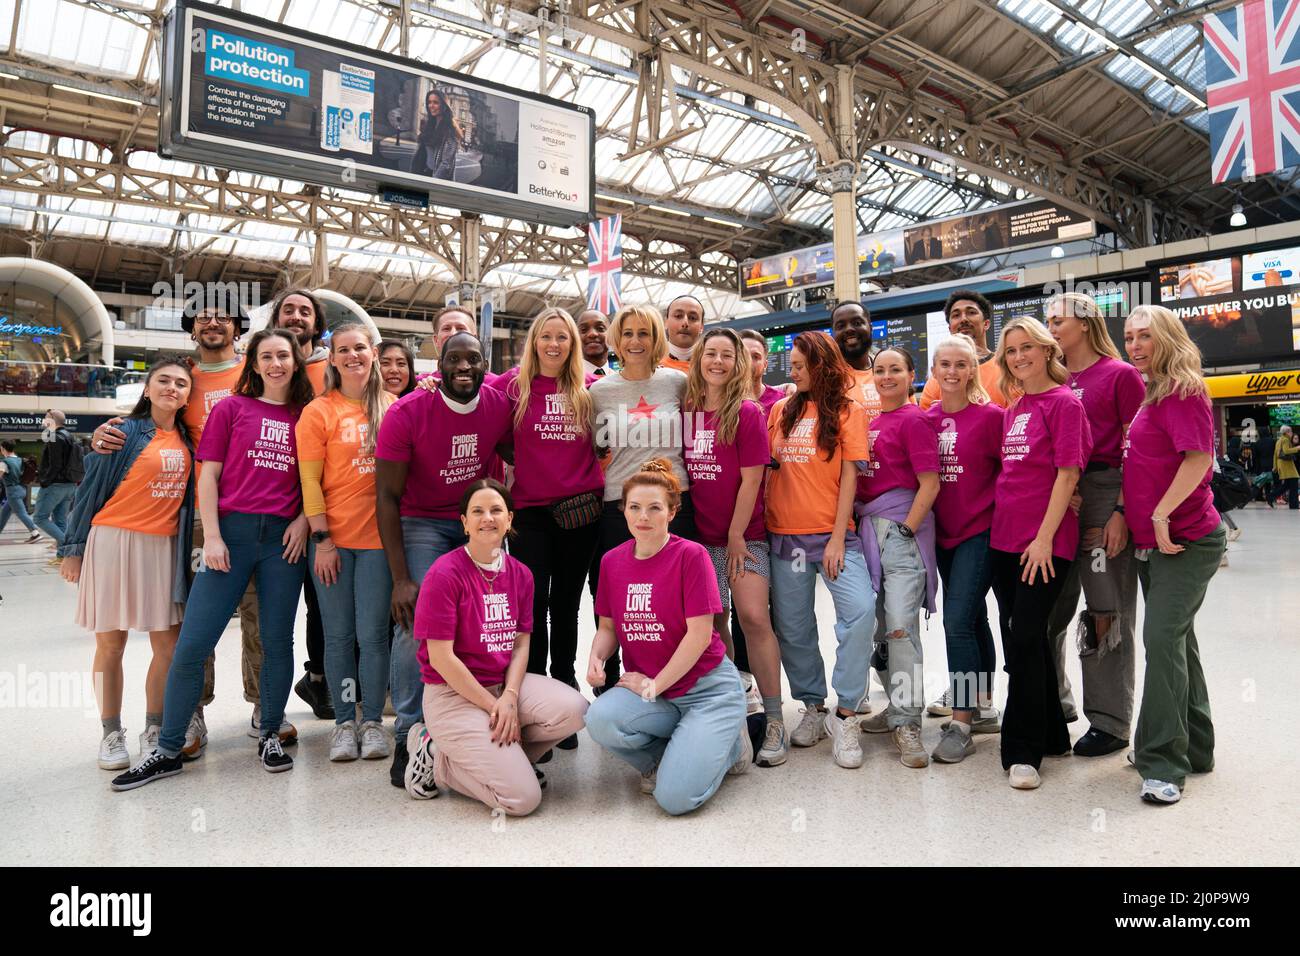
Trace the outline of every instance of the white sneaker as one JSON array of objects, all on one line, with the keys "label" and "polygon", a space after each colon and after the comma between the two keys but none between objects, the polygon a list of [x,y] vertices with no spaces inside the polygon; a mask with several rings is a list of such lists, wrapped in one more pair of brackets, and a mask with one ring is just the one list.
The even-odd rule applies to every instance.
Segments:
[{"label": "white sneaker", "polygon": [[788,755],[788,742],[784,722],[777,720],[767,720],[764,741],[756,756],[756,763],[761,767],[773,767],[778,766],[786,762]]},{"label": "white sneaker", "polygon": [[356,760],[358,756],[358,741],[356,724],[352,721],[346,721],[341,724],[336,724],[332,732],[329,759],[333,762],[343,762]]},{"label": "white sneaker", "polygon": [[757,687],[756,681],[751,674],[741,672],[742,681],[746,689],[746,696],[747,716],[763,712],[762,696]]},{"label": "white sneaker", "polygon": [[192,716],[187,728],[185,740],[181,754],[183,760],[188,761],[197,759],[203,755],[208,739],[208,734],[204,716],[200,707]]},{"label": "white sneaker", "polygon": [[139,736],[140,753],[142,758],[150,753],[157,748],[161,727],[157,725],[152,725],[147,727],[145,731]]},{"label": "white sneaker", "polygon": [[[297,729],[283,717],[278,732],[281,743],[287,745],[297,742]],[[248,732],[250,738],[260,739],[261,733],[260,725],[261,717],[260,705],[255,704]]]},{"label": "white sneaker", "polygon": [[741,751],[739,757],[727,771],[727,775],[741,775],[747,773],[754,759],[753,745],[749,735],[747,720],[741,720],[739,738],[741,746]]},{"label": "white sneaker", "polygon": [[798,747],[810,747],[815,745],[826,736],[825,721],[826,711],[816,707],[805,707],[800,710],[801,720],[790,737],[791,744]]},{"label": "white sneaker", "polygon": [[1009,783],[1012,788],[1023,790],[1037,789],[1042,783],[1038,772],[1032,765],[1024,764],[1013,764],[1009,771]]},{"label": "white sneaker", "polygon": [[646,773],[641,774],[639,786],[640,792],[647,795],[653,795],[657,782],[657,764],[653,769]]},{"label": "white sneaker", "polygon": [[953,703],[951,689],[945,690],[940,699],[931,704],[927,708],[927,714],[936,717],[951,717],[953,709],[952,705]]},{"label": "white sneaker", "polygon": [[930,755],[925,749],[922,743],[920,725],[911,723],[905,723],[894,729],[892,736],[900,755],[900,762],[905,766],[911,768],[924,768],[930,764]]},{"label": "white sneaker", "polygon": [[1221,559],[1219,565],[1220,568],[1225,568],[1229,567],[1229,559],[1226,547],[1223,553],[1222,552]]},{"label": "white sneaker", "polygon": [[381,723],[377,721],[367,721],[362,723],[360,730],[361,750],[360,754],[363,759],[383,759],[391,755],[387,736],[382,727]]},{"label": "white sneaker", "polygon": [[832,740],[832,756],[838,766],[849,769],[859,768],[865,759],[858,739],[859,732],[858,725],[861,719],[855,714],[848,717],[841,717],[833,710],[828,712],[825,718],[825,727]]},{"label": "white sneaker", "polygon": [[1242,532],[1240,528],[1228,529],[1227,536],[1227,540],[1235,542],[1241,537]]},{"label": "white sneaker", "polygon": [[405,789],[413,799],[426,800],[436,798],[439,794],[434,775],[434,763],[435,747],[424,722],[418,722],[409,729],[407,737],[408,761],[404,776]]},{"label": "white sneaker", "polygon": [[110,770],[121,770],[130,768],[130,761],[125,738],[125,729],[109,732],[101,741],[98,758],[98,765],[101,769]]},{"label": "white sneaker", "polygon": [[1181,791],[1175,783],[1154,779],[1144,779],[1141,791],[1141,799],[1146,802],[1162,805],[1168,805],[1178,802],[1181,797]]}]

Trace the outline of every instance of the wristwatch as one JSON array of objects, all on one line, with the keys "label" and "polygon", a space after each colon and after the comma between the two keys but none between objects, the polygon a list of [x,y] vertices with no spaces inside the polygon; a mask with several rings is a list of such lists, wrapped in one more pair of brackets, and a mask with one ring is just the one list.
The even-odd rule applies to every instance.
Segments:
[{"label": "wristwatch", "polygon": [[1113,511],[1122,515],[1126,514],[1125,513],[1125,507],[1121,504],[1115,504]]},{"label": "wristwatch", "polygon": [[319,544],[327,540],[331,537],[330,531],[325,530],[323,531],[313,531],[310,536],[312,541],[317,544]]},{"label": "wristwatch", "polygon": [[897,525],[899,532],[908,538],[913,538],[914,536],[912,529],[902,522],[898,522]]}]

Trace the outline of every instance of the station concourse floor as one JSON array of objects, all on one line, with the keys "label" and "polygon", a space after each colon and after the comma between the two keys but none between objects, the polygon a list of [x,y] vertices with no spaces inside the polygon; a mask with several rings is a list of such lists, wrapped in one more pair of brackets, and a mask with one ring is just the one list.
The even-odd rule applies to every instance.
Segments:
[{"label": "station concourse floor", "polygon": [[[864,735],[865,766],[853,771],[834,766],[827,740],[808,750],[794,749],[786,765],[727,779],[713,800],[693,815],[672,819],[638,791],[638,775],[580,733],[581,745],[544,765],[549,784],[541,808],[527,819],[502,818],[456,793],[419,803],[388,784],[388,761],[328,762],[329,723],[319,720],[293,695],[287,713],[300,732],[293,771],[273,776],[261,770],[247,728],[252,708],[241,699],[238,624],[233,620],[217,650],[217,698],[206,711],[210,740],[206,755],[179,775],[129,793],[113,793],[95,760],[101,730],[93,700],[56,675],[90,672],[93,639],[73,623],[75,592],[46,563],[50,553],[13,524],[0,539],[0,753],[8,784],[0,794],[0,865],[336,865],[340,849],[353,864],[729,865],[976,866],[983,864],[1135,866],[1294,865],[1300,858],[1300,832],[1295,827],[1300,779],[1288,685],[1300,671],[1300,512],[1254,504],[1232,515],[1245,533],[1229,547],[1231,566],[1217,573],[1197,622],[1217,732],[1216,770],[1190,779],[1182,803],[1157,809],[1138,800],[1139,778],[1119,755],[1045,761],[1041,790],[1013,791],[1000,767],[997,736],[977,736],[978,752],[961,764],[904,769],[888,736]],[[126,654],[124,722],[133,762],[143,719],[148,637],[133,634]],[[928,702],[943,690],[943,631],[938,614],[924,626]],[[834,648],[830,595],[819,585],[818,614],[828,668]],[[938,741],[940,720],[926,718],[923,735],[928,750]],[[799,707],[786,701],[786,720],[793,730]],[[578,660],[585,663],[590,633],[582,634]],[[295,680],[304,653],[300,619]],[[1075,738],[1088,729],[1083,718],[1070,727]],[[1069,667],[1078,698],[1078,658]],[[882,706],[884,693],[876,685],[872,704]]]}]

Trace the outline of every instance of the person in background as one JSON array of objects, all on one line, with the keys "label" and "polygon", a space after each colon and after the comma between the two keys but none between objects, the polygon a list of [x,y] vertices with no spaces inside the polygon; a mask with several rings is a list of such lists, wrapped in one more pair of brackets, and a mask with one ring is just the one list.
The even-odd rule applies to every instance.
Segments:
[{"label": "person in background", "polygon": [[444,340],[439,357],[439,377],[434,388],[420,387],[391,406],[385,414],[376,449],[376,513],[380,536],[392,578],[391,610],[399,628],[394,637],[390,662],[390,689],[396,714],[394,758],[390,770],[390,784],[427,799],[437,795],[433,764],[411,746],[423,732],[423,683],[411,630],[420,584],[436,559],[466,542],[457,511],[464,489],[486,475],[494,454],[508,453],[512,426],[512,405],[504,394],[483,386],[484,360],[478,338],[463,331]]},{"label": "person in background", "polygon": [[[66,427],[66,413],[57,409],[48,409],[42,423],[42,440],[45,444],[41,456],[38,471],[38,480],[41,490],[36,502],[36,509],[33,519],[37,527],[51,537],[57,546],[61,546],[67,526],[69,509],[76,490],[84,475],[83,449]],[[50,563],[56,564],[61,560],[56,557]]]},{"label": "person in background", "polygon": [[862,303],[850,301],[842,301],[833,307],[831,312],[832,334],[842,357],[851,371],[850,396],[866,410],[868,425],[881,411],[880,397],[875,385],[871,351],[872,333],[869,312]]},{"label": "person in background", "polygon": [[[385,413],[394,400],[383,387],[368,327],[359,322],[344,322],[331,335],[325,393],[310,403],[297,421],[296,432],[304,512],[310,525],[309,570],[318,599],[325,633],[325,667],[332,700],[338,703],[329,760],[386,759],[391,752],[381,723],[389,675],[389,613],[392,583],[375,516],[374,446]],[[357,704],[362,708],[362,724],[356,724]]]},{"label": "person in background", "polygon": [[[533,321],[526,336],[520,365],[502,374],[496,386],[512,402],[515,479],[511,492],[514,529],[518,532],[512,552],[531,574],[532,593],[528,673],[545,676],[549,652],[551,677],[577,690],[576,667],[580,597],[600,532],[604,480],[590,436],[591,399],[586,386],[596,378],[584,374],[578,327],[565,309],[546,308]],[[578,743],[576,733],[557,744],[562,749],[574,749]]]},{"label": "person in background", "polygon": [[761,767],[778,766],[787,760],[788,744],[782,711],[779,650],[771,624],[769,605],[770,554],[763,517],[762,482],[770,456],[765,417],[759,404],[748,399],[752,386],[747,354],[738,335],[729,329],[714,329],[704,334],[693,353],[683,405],[684,431],[684,459],[695,496],[697,532],[711,559],[723,606],[713,625],[729,646],[728,615],[733,602],[750,641],[746,659],[752,654],[760,699],[766,723],[765,740],[756,758]]},{"label": "person in background", "polygon": [[[869,460],[865,409],[851,397],[852,375],[831,338],[820,332],[804,332],[795,339],[791,355],[791,378],[797,392],[774,406],[767,423],[774,468],[768,477],[765,516],[771,550],[773,619],[792,697],[803,704],[801,721],[789,738],[794,747],[811,747],[830,734],[833,758],[840,767],[859,767],[864,759],[858,739],[859,710],[866,705],[872,628],[875,617],[875,594],[852,516],[857,472]],[[837,695],[837,708],[827,712],[825,675],[815,615],[816,573],[831,592],[836,618],[834,628],[838,646],[831,684]]]},{"label": "person in background", "polygon": [[411,790],[413,797],[437,796],[437,786],[454,790],[510,816],[525,816],[538,807],[546,778],[532,765],[559,740],[575,735],[582,724],[588,703],[574,687],[527,670],[533,604],[531,575],[526,567],[503,549],[511,529],[513,509],[510,493],[494,479],[480,479],[466,487],[458,509],[468,542],[437,559],[421,584],[413,625],[423,684],[423,721],[411,745],[421,762],[432,765],[431,787]]},{"label": "person in background", "polygon": [[1137,306],[1125,321],[1125,351],[1148,383],[1145,399],[1128,429],[1124,467],[1125,518],[1138,551],[1138,570],[1145,601],[1143,634],[1146,666],[1132,761],[1143,777],[1141,799],[1158,805],[1178,802],[1189,773],[1207,773],[1214,768],[1214,733],[1207,688],[1195,632],[1195,619],[1226,546],[1226,535],[1213,504],[1210,480],[1214,443],[1212,407],[1202,373],[1202,356],[1175,313],[1160,306]]},{"label": "person in background", "polygon": [[422,119],[417,141],[417,151],[412,163],[412,173],[443,179],[454,179],[458,152],[464,144],[464,134],[459,122],[453,113],[443,92],[434,86],[425,93],[425,114]]},{"label": "person in background", "polygon": [[1065,384],[1069,377],[1056,342],[1036,318],[1015,318],[1003,327],[996,359],[1002,371],[1002,395],[1013,389],[1022,394],[1004,413],[1001,471],[997,479],[991,537],[995,573],[1010,598],[1010,631],[1004,637],[1009,689],[1001,732],[1001,758],[1012,788],[1029,790],[1041,785],[1039,770],[1043,757],[1069,754],[1071,741],[1058,693],[1054,657],[1049,641],[1048,622],[1078,548],[1079,522],[1067,513],[1081,473],[1091,453],[1092,438],[1083,404]]},{"label": "person in background", "polygon": [[1274,489],[1278,499],[1284,493],[1290,510],[1300,509],[1300,473],[1297,463],[1300,458],[1300,438],[1290,425],[1282,425],[1273,451],[1273,470],[1282,488],[1275,483]]},{"label": "person in background", "polygon": [[[1077,642],[1083,677],[1083,707],[1090,729],[1074,743],[1074,754],[1085,757],[1103,756],[1127,747],[1134,691],[1137,572],[1125,520],[1122,490],[1123,435],[1141,403],[1146,389],[1139,371],[1121,359],[1094,299],[1076,292],[1055,296],[1045,306],[1048,330],[1061,348],[1069,376],[1066,384],[1084,404],[1094,440],[1091,455],[1079,484],[1079,550],[1062,585],[1062,593],[1049,624],[1063,710],[1068,717],[1076,710],[1065,670],[1065,639],[1075,619],[1081,589],[1087,605],[1077,618]],[[1104,560],[1098,560],[1097,549],[1102,549]]]},{"label": "person in background", "polygon": [[0,442],[0,449],[3,453],[5,499],[3,509],[0,513],[0,533],[7,524],[11,513],[16,515],[30,533],[26,543],[34,543],[41,539],[41,534],[27,510],[27,486],[21,483],[23,464],[22,459],[16,454],[16,443],[9,439],[5,439]]},{"label": "person in background", "polygon": [[742,345],[748,355],[751,379],[750,399],[757,402],[762,408],[765,420],[776,403],[787,396],[787,390],[765,384],[764,379],[768,366],[768,349],[766,340],[761,333],[747,328],[739,333]]},{"label": "person in background", "polygon": [[[981,383],[993,404],[1004,407],[1009,403],[1000,389],[1000,371],[986,340],[992,325],[992,305],[981,293],[971,290],[958,289],[950,293],[945,303],[944,312],[948,322],[950,334],[963,334],[969,336],[975,344],[980,363],[978,371]],[[940,388],[931,378],[922,391],[919,402],[922,409],[927,409],[940,398]]]},{"label": "person in background", "polygon": [[252,577],[257,583],[260,631],[263,650],[258,756],[264,770],[275,774],[293,769],[293,759],[285,753],[279,736],[293,675],[293,624],[304,574],[309,525],[303,512],[294,427],[303,409],[314,397],[294,335],[283,329],[267,328],[252,335],[243,369],[232,394],[215,404],[194,457],[205,463],[199,475],[199,507],[206,527],[202,571],[195,576],[167,682],[161,732],[155,749],[111,784],[114,790],[130,790],[181,772],[186,729],[202,696],[204,667]]},{"label": "person in background", "polygon": [[623,482],[623,512],[633,538],[605,553],[595,605],[600,622],[590,653],[586,680],[595,688],[606,684],[607,660],[621,644],[628,671],[589,708],[585,719],[592,739],[641,773],[641,792],[651,794],[668,814],[681,815],[699,808],[715,794],[726,775],[744,774],[753,760],[740,678],[712,624],[722,607],[705,547],[670,533],[670,522],[681,500],[674,464],[655,458]]},{"label": "person in background", "polygon": [[[619,370],[594,382],[589,390],[592,402],[591,432],[597,452],[607,452],[601,529],[596,551],[598,558],[629,539],[629,526],[621,507],[623,481],[639,472],[641,464],[654,457],[670,461],[680,486],[681,502],[674,510],[671,533],[694,541],[696,536],[693,505],[688,491],[689,481],[682,457],[683,441],[680,410],[687,379],[684,373],[663,365],[669,347],[658,311],[647,305],[623,305],[615,315],[608,333],[608,343],[619,359]],[[619,656],[616,649],[606,658],[607,678],[604,687],[613,687],[618,681]],[[599,567],[594,582],[598,589]]]},{"label": "person in background", "polygon": [[704,329],[704,308],[700,300],[691,295],[682,295],[672,299],[665,310],[664,325],[667,338],[668,353],[662,362],[664,366],[686,373],[689,369],[692,352]]},{"label": "person in background", "polygon": [[400,398],[410,393],[415,387],[415,360],[413,351],[405,343],[395,339],[382,339],[378,345],[379,367],[384,390],[396,398]]},{"label": "person in background", "polygon": [[990,535],[994,506],[994,487],[1001,465],[1002,409],[990,402],[979,377],[979,358],[972,338],[960,333],[940,342],[932,351],[931,379],[939,382],[941,399],[924,413],[938,436],[941,487],[933,508],[936,530],[936,558],[943,585],[943,620],[950,681],[947,697],[953,713],[932,756],[941,763],[957,763],[975,751],[974,734],[999,733],[1002,723],[993,702],[997,652],[988,619],[987,598],[994,572]]},{"label": "person in background", "polygon": [[130,630],[148,632],[153,653],[145,683],[145,728],[139,739],[142,759],[156,747],[162,721],[164,690],[189,589],[188,576],[193,500],[193,446],[179,418],[191,395],[190,369],[183,360],[162,359],[147,372],[141,397],[121,425],[127,444],[121,456],[92,456],[84,489],[80,492],[60,549],[62,578],[78,586],[76,623],[95,634],[94,672],[103,733],[97,764],[105,770],[125,770],[130,764],[121,712],[124,683],[123,658]]},{"label": "person in background", "polygon": [[588,375],[601,378],[613,372],[609,362],[610,351],[607,341],[608,324],[605,314],[595,309],[586,309],[577,317],[577,325],[580,339],[584,372]]}]

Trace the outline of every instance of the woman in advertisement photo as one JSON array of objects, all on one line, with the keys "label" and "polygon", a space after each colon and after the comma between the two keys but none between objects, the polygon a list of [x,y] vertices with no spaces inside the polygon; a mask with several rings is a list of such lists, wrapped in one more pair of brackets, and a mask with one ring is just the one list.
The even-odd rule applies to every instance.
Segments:
[{"label": "woman in advertisement photo", "polygon": [[436,178],[455,179],[457,154],[464,144],[464,132],[448,104],[445,94],[436,87],[430,87],[424,95],[424,115],[421,122],[416,154],[413,158],[411,172]]}]

